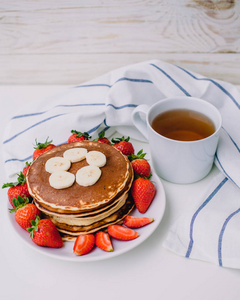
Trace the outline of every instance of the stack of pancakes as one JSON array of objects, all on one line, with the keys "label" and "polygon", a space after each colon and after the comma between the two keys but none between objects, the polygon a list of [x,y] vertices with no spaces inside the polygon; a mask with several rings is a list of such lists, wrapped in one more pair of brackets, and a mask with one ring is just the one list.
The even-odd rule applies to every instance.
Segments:
[{"label": "stack of pancakes", "polygon": [[[45,217],[53,221],[59,231],[62,235],[64,240],[74,240],[78,235],[83,234],[92,233],[105,228],[111,224],[119,223],[124,217],[130,213],[134,206],[134,202],[130,196],[129,192],[133,179],[133,170],[128,158],[113,146],[98,142],[85,140],[85,141],[63,144],[48,151],[39,156],[32,164],[27,174],[27,182],[29,191],[36,205]],[[106,165],[101,168],[102,173],[100,178],[93,186],[80,186],[76,181],[71,187],[63,189],[56,189],[50,186],[49,181],[50,174],[45,169],[45,165],[47,160],[55,156],[62,157],[64,152],[72,148],[84,148],[90,151],[101,151],[106,157]],[[67,171],[75,174],[81,168],[88,165],[85,159],[78,162],[72,163],[71,168]]]}]

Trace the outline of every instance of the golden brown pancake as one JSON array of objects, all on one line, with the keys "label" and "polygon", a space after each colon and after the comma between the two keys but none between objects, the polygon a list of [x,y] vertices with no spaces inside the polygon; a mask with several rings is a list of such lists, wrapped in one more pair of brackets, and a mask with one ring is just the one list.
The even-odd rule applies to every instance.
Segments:
[{"label": "golden brown pancake", "polygon": [[[128,214],[130,213],[134,206],[134,202],[128,195],[133,179],[133,170],[128,158],[113,146],[93,141],[85,141],[69,143],[58,146],[44,153],[35,160],[29,169],[27,176],[27,182],[30,194],[34,199],[35,204],[42,212],[45,217],[51,219],[66,240],[71,240],[80,234],[92,233],[104,228],[111,224],[118,223]],[[100,178],[94,185],[85,187],[75,182],[71,187],[59,190],[50,186],[49,179],[50,174],[45,169],[45,165],[48,160],[53,157],[62,157],[64,152],[70,148],[85,148],[89,151],[99,151],[105,154],[107,162],[105,166],[101,167],[102,174]],[[81,168],[87,165],[86,159],[79,162],[73,163],[68,171],[74,174]]]},{"label": "golden brown pancake", "polygon": [[[29,169],[27,176],[27,181],[30,194],[42,206],[56,211],[80,213],[94,210],[104,206],[115,199],[113,198],[124,189],[129,179],[131,166],[126,156],[125,156],[115,148],[106,144],[93,141],[80,141],[82,142],[77,142],[60,145],[42,154],[34,161]],[[101,168],[102,173],[101,177],[95,185],[86,187],[78,185],[76,182],[69,188],[58,190],[52,188],[49,184],[49,178],[50,174],[45,169],[45,162],[52,157],[59,156],[63,156],[63,152],[74,147],[80,147],[85,148],[89,151],[99,151],[105,154],[107,159],[107,162],[105,166]],[[71,168],[67,171],[75,174],[81,168],[88,165],[85,159],[76,163],[72,163]]]}]

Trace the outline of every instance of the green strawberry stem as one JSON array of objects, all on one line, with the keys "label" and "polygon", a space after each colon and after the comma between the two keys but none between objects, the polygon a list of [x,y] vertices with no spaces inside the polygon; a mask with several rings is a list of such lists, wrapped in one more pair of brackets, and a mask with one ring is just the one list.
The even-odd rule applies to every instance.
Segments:
[{"label": "green strawberry stem", "polygon": [[27,231],[30,233],[30,237],[33,238],[34,231],[38,231],[38,226],[40,219],[39,215],[38,217],[37,215],[35,220],[32,220],[30,221],[32,226],[28,228],[27,227]]},{"label": "green strawberry stem", "polygon": [[12,201],[12,202],[15,207],[16,208],[10,209],[9,210],[10,213],[16,212],[19,208],[23,207],[29,203],[29,200],[25,195],[24,198],[18,195],[17,198],[13,198]]},{"label": "green strawberry stem", "polygon": [[113,138],[112,141],[114,143],[118,143],[122,141],[124,141],[129,142],[130,138],[129,135],[126,139],[123,135],[122,138]]},{"label": "green strawberry stem", "polygon": [[105,130],[103,130],[99,133],[98,138],[94,139],[94,141],[98,141],[98,139],[106,138],[105,137]]},{"label": "green strawberry stem", "polygon": [[21,171],[20,174],[18,174],[17,182],[12,182],[4,184],[3,184],[2,188],[11,187],[17,186],[17,185],[26,183],[26,178],[25,176]]},{"label": "green strawberry stem", "polygon": [[72,135],[73,134],[76,134],[77,137],[79,137],[83,136],[88,139],[92,137],[90,136],[89,135],[87,132],[82,132],[84,133],[75,130],[71,130]]},{"label": "green strawberry stem", "polygon": [[132,161],[136,159],[146,159],[144,158],[146,154],[147,153],[143,153],[143,149],[142,149],[135,155],[136,154],[128,155],[129,162],[130,161]]},{"label": "green strawberry stem", "polygon": [[36,145],[35,144],[34,149],[41,149],[45,148],[50,144],[54,141],[53,140],[49,141],[48,140],[49,136],[44,143],[41,143],[37,142],[37,139],[35,139]]}]

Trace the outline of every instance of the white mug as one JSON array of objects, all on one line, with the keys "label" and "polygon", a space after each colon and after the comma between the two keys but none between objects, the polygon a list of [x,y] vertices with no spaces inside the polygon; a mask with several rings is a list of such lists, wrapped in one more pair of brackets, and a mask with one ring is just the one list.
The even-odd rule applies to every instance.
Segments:
[{"label": "white mug", "polygon": [[[183,96],[181,97],[168,98],[161,100],[150,107],[146,105],[141,105],[135,108],[132,114],[132,121],[135,126],[145,137],[149,141],[151,158],[154,169],[157,174],[164,179],[173,183],[184,184],[192,183],[200,180],[206,176],[210,171],[212,167],[217,146],[222,123],[222,119],[220,113],[216,107],[204,100],[192,97],[187,97]],[[203,139],[191,141],[181,141],[168,138],[156,132],[151,125],[155,117],[161,113],[177,109],[184,109],[198,112],[209,118],[213,123],[216,131],[211,135]]]}]

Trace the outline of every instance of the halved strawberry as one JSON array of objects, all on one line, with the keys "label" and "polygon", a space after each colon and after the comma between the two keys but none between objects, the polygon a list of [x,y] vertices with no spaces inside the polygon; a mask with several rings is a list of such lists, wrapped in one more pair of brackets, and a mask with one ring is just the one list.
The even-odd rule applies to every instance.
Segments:
[{"label": "halved strawberry", "polygon": [[129,228],[127,228],[123,226],[115,224],[116,225],[109,225],[107,230],[108,230],[109,235],[114,238],[118,240],[127,241],[132,240],[138,237],[139,236],[138,232],[135,231]]},{"label": "halved strawberry", "polygon": [[152,222],[155,220],[153,218],[143,217],[127,216],[126,216],[124,220],[124,225],[130,228],[139,228],[151,223]]},{"label": "halved strawberry", "polygon": [[76,255],[81,256],[79,255],[84,255],[90,252],[93,248],[95,244],[95,236],[92,234],[88,234],[84,235],[79,235],[76,240],[74,244],[73,251]]},{"label": "halved strawberry", "polygon": [[109,234],[107,232],[99,231],[96,234],[96,246],[101,249],[105,251],[113,251],[113,248]]}]

